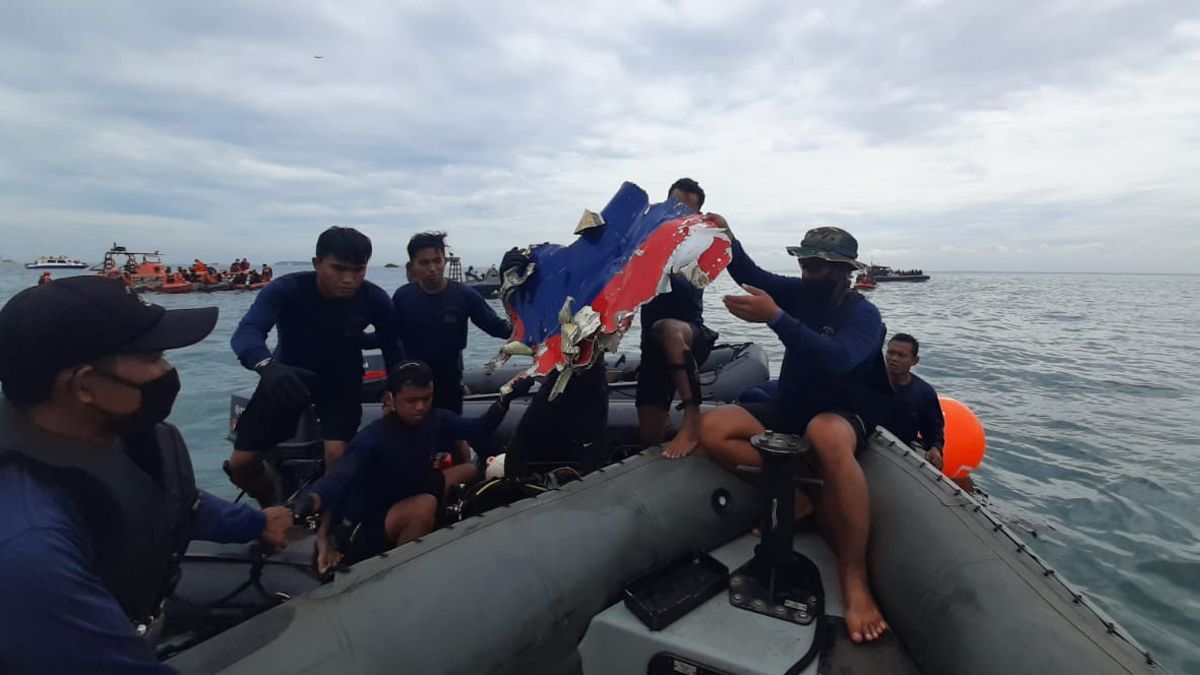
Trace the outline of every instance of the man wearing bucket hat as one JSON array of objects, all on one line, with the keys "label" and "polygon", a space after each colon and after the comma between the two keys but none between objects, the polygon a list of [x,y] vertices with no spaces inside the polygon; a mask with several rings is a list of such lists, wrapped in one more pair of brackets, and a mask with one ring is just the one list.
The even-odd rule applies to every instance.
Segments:
[{"label": "man wearing bucket hat", "polygon": [[[855,457],[892,401],[881,350],[886,330],[876,307],[848,287],[851,273],[865,266],[857,260],[857,242],[848,232],[831,226],[808,230],[799,247],[788,247],[788,252],[800,259],[801,279],[773,274],[758,268],[735,239],[728,272],[749,294],[725,296],[725,306],[737,317],[750,322],[767,324],[778,336],[786,349],[776,397],[759,403],[726,406],[705,414],[701,424],[701,443],[719,464],[731,470],[740,465],[759,466],[761,459],[748,440],[765,429],[806,435],[825,485],[819,497],[818,514],[836,552],[849,632],[854,642],[875,641],[886,629],[886,624],[870,590],[865,559],[869,525],[869,500],[865,478]],[[812,502],[797,494],[797,517],[806,516]]]},{"label": "man wearing bucket hat", "polygon": [[292,519],[283,507],[262,511],[229,503],[196,490],[189,456],[177,429],[165,423],[180,388],[178,374],[164,358],[163,351],[195,344],[211,332],[217,317],[217,308],[169,310],[145,302],[118,280],[83,275],[19,292],[0,311],[0,484],[0,627],[0,672],[170,672],[154,658],[148,642],[160,624],[160,609],[177,582],[183,553],[192,538],[233,544],[261,538],[274,545],[283,545]]}]

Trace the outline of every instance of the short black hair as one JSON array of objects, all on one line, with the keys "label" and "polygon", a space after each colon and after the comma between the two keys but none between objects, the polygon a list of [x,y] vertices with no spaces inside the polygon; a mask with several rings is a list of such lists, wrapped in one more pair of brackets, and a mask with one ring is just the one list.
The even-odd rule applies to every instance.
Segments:
[{"label": "short black hair", "polygon": [[437,249],[440,254],[445,255],[445,243],[446,233],[439,231],[428,231],[418,233],[412,236],[408,242],[407,249],[410,261],[415,259],[417,254],[424,249],[432,248]]},{"label": "short black hair", "polygon": [[355,229],[350,227],[333,226],[325,230],[317,239],[315,255],[318,260],[333,256],[347,263],[358,265],[366,265],[370,260],[372,253],[372,243],[368,237]]},{"label": "short black hair", "polygon": [[898,333],[893,336],[889,342],[899,342],[911,344],[913,356],[917,356],[919,352],[919,342],[914,336],[904,333]]},{"label": "short black hair", "polygon": [[677,180],[672,184],[668,190],[668,198],[675,189],[683,191],[684,193],[696,195],[699,199],[698,207],[703,207],[705,199],[705,193],[696,180],[684,177]]},{"label": "short black hair", "polygon": [[398,392],[405,386],[411,386],[421,388],[432,385],[432,370],[425,362],[418,360],[407,360],[399,363],[392,368],[387,377],[387,389],[394,393]]}]

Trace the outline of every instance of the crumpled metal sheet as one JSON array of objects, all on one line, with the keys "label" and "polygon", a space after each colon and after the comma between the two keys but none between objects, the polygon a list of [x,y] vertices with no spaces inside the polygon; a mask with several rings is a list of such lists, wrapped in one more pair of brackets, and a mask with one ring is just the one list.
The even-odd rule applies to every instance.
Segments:
[{"label": "crumpled metal sheet", "polygon": [[[702,289],[723,270],[730,260],[730,244],[726,233],[707,217],[695,213],[675,200],[651,205],[643,189],[626,182],[599,216],[605,225],[584,228],[580,237],[569,246],[541,245],[530,250],[531,266],[537,270],[509,286],[507,278],[502,295],[514,328],[514,337],[535,353],[530,375],[586,367],[605,351],[614,351],[640,307],[660,293],[670,291],[670,274],[678,274]],[[514,353],[513,347],[506,345],[503,352]]]}]

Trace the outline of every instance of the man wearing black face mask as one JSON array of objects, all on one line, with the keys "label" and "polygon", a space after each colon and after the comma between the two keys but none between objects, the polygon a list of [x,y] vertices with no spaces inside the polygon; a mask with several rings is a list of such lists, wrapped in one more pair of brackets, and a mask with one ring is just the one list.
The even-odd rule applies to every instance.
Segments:
[{"label": "man wearing black face mask", "polygon": [[[868,642],[877,639],[888,628],[869,588],[865,561],[869,524],[869,500],[865,477],[855,457],[893,401],[881,352],[885,329],[876,306],[848,288],[852,270],[863,267],[857,260],[857,240],[840,228],[824,227],[808,230],[800,246],[787,249],[800,260],[801,279],[773,274],[758,268],[735,239],[728,272],[749,294],[725,296],[724,303],[731,313],[744,321],[767,324],[779,337],[785,348],[776,397],[762,403],[726,406],[704,414],[701,423],[701,444],[719,464],[733,471],[738,465],[759,466],[762,460],[748,440],[765,429],[806,436],[824,482],[816,512],[837,554],[848,631],[853,642]],[[806,516],[812,504],[803,494],[796,494],[797,519]]]},{"label": "man wearing black face mask", "polygon": [[282,507],[261,511],[223,501],[196,489],[187,450],[177,430],[165,423],[180,387],[178,374],[163,357],[163,351],[197,343],[214,328],[217,309],[168,310],[146,303],[117,280],[89,276],[71,278],[18,293],[0,312],[0,498],[0,646],[0,672],[170,672],[156,661],[147,639],[158,627],[160,607],[177,582],[182,553],[193,538],[234,544],[261,538],[274,545],[285,544],[291,514]]}]

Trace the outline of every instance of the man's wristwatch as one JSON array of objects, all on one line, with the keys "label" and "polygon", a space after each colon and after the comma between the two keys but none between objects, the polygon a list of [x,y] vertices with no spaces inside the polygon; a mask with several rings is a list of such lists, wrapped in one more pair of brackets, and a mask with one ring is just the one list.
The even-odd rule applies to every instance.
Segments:
[{"label": "man's wristwatch", "polygon": [[253,365],[252,369],[257,371],[273,362],[273,357],[267,357]]}]

